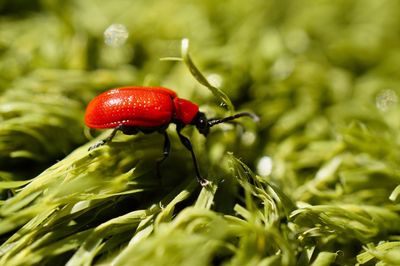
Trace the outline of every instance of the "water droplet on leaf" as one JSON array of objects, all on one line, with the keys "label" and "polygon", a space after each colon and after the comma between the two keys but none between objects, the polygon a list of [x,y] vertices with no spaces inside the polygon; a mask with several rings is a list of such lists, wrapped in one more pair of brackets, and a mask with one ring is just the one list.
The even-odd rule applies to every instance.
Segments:
[{"label": "water droplet on leaf", "polygon": [[207,79],[211,85],[218,88],[219,86],[220,88],[223,82],[223,80],[221,76],[221,75],[214,73],[207,75]]},{"label": "water droplet on leaf", "polygon": [[246,131],[247,132],[243,133],[241,139],[244,145],[250,146],[251,145],[255,142],[257,136],[254,132]]},{"label": "water droplet on leaf", "polygon": [[393,107],[398,103],[398,97],[395,91],[394,91],[390,89],[388,89],[381,91],[376,97],[376,105],[379,110],[385,112],[392,108]]},{"label": "water droplet on leaf", "polygon": [[270,175],[272,171],[273,163],[272,158],[268,156],[262,156],[258,162],[257,166],[257,170],[258,174],[262,176],[266,176]]},{"label": "water droplet on leaf", "polygon": [[129,33],[127,29],[124,25],[120,24],[111,24],[104,32],[104,41],[106,45],[114,47],[119,47],[123,45],[126,41],[129,35]]}]

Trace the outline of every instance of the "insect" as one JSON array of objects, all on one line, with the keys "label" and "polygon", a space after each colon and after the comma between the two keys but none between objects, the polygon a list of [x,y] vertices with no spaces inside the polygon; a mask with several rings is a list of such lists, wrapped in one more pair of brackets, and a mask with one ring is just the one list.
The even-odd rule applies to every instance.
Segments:
[{"label": "insect", "polygon": [[192,145],[189,139],[181,133],[182,129],[187,125],[192,125],[196,126],[197,130],[206,137],[211,127],[215,125],[233,120],[240,117],[247,116],[257,120],[257,115],[247,112],[243,112],[220,119],[207,119],[204,113],[199,111],[198,105],[186,99],[179,98],[175,92],[169,89],[161,87],[124,87],[109,90],[97,96],[88,104],[85,115],[85,123],[88,127],[99,129],[114,128],[109,136],[90,147],[89,151],[110,142],[114,137],[117,131],[121,131],[125,134],[132,135],[142,132],[146,134],[156,132],[162,133],[164,137],[163,158],[157,161],[157,174],[161,163],[170,155],[170,141],[166,130],[171,123],[175,123],[177,133],[181,142],[191,154],[198,182],[205,187],[209,182],[200,175],[199,167],[196,158]]}]

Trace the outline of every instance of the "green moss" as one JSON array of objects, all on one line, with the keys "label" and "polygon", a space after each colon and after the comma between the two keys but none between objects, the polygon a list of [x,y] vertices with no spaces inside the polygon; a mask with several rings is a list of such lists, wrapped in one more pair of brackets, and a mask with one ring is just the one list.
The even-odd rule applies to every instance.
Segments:
[{"label": "green moss", "polygon": [[[43,0],[26,5],[19,1],[0,1],[0,166],[0,265],[326,265],[399,265],[399,243],[400,221],[398,197],[400,184],[399,152],[400,112],[398,100],[400,91],[399,64],[400,3],[391,0],[323,1],[298,0],[272,1],[256,0],[246,1],[126,1],[69,0],[64,2]],[[88,130],[83,123],[84,108],[91,98],[109,88],[128,85],[161,85],[175,90],[180,96],[197,102],[208,117],[221,117],[238,110],[252,111],[261,117],[259,123],[241,118],[236,125],[227,124],[213,127],[207,139],[189,127],[182,132],[192,140],[202,175],[212,182],[210,187],[203,188],[197,183],[190,155],[180,143],[171,125],[172,156],[162,165],[162,178],[157,178],[154,162],[162,157],[162,137],[158,134],[127,136],[118,133],[114,141],[89,153],[87,147],[108,134]],[[129,31],[129,38],[122,47],[108,47],[103,40],[103,31],[112,23],[123,23]],[[260,158],[271,157],[272,167],[270,173],[257,172]]]}]

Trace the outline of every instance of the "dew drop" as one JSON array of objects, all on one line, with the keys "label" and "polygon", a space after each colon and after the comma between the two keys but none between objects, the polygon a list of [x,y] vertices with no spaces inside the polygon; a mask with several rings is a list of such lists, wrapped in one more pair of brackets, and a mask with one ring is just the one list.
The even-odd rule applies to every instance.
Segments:
[{"label": "dew drop", "polygon": [[223,80],[221,76],[221,75],[214,73],[207,75],[207,79],[211,85],[218,88],[219,86],[220,88],[223,82]]},{"label": "dew drop", "polygon": [[258,162],[257,166],[257,170],[258,174],[262,176],[266,176],[270,175],[272,171],[273,163],[272,158],[268,156],[262,156]]},{"label": "dew drop", "polygon": [[385,112],[392,108],[393,107],[398,103],[398,97],[395,91],[394,91],[390,89],[388,89],[381,91],[376,97],[376,107],[381,111]]},{"label": "dew drop", "polygon": [[250,146],[250,145],[254,144],[254,143],[256,139],[256,134],[253,132],[247,131],[243,133],[241,139],[244,145]]},{"label": "dew drop", "polygon": [[104,32],[104,41],[106,45],[113,47],[119,47],[123,45],[126,41],[129,35],[129,33],[125,25],[119,24],[111,24]]}]

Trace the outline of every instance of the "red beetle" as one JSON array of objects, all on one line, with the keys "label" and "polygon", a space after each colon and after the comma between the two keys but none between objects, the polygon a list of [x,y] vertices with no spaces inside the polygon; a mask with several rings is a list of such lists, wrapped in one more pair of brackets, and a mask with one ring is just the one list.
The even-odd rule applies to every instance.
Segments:
[{"label": "red beetle", "polygon": [[157,162],[157,171],[159,174],[159,165],[168,157],[170,150],[170,142],[166,130],[170,123],[175,123],[177,132],[181,142],[191,153],[198,181],[203,186],[207,185],[208,181],[201,177],[195,155],[190,140],[181,134],[181,130],[187,125],[195,125],[199,132],[205,136],[209,133],[209,128],[217,124],[229,121],[244,116],[248,116],[254,119],[258,119],[256,115],[246,112],[239,113],[222,119],[207,119],[204,113],[200,112],[197,104],[184,99],[178,98],[176,93],[169,89],[161,87],[124,87],[109,90],[99,95],[92,100],[87,107],[85,117],[85,123],[88,127],[97,129],[114,128],[111,134],[107,137],[89,148],[91,150],[107,143],[111,141],[118,130],[128,135],[136,134],[139,132],[147,133],[158,132],[164,134],[164,147],[163,158]]}]

